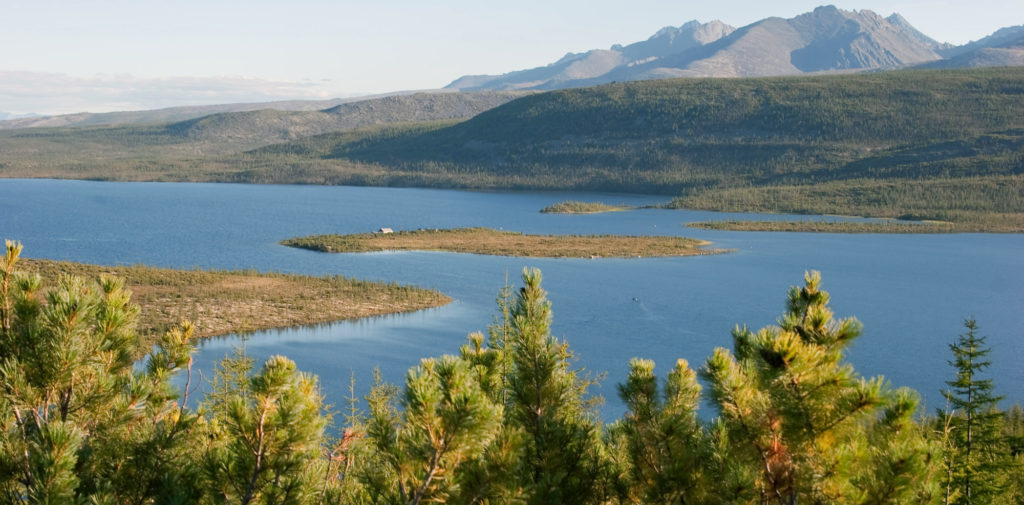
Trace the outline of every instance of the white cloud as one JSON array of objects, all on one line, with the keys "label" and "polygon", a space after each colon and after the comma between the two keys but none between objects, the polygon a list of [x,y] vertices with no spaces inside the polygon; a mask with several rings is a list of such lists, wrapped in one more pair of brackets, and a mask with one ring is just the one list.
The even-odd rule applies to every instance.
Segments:
[{"label": "white cloud", "polygon": [[18,114],[34,113],[51,115],[81,112],[101,112],[155,109],[188,105],[204,105],[285,100],[326,99],[345,96],[332,90],[329,82],[315,81],[291,82],[235,77],[191,77],[139,78],[128,75],[100,75],[92,77],[80,77],[54,73],[14,71],[0,71],[0,111]]}]

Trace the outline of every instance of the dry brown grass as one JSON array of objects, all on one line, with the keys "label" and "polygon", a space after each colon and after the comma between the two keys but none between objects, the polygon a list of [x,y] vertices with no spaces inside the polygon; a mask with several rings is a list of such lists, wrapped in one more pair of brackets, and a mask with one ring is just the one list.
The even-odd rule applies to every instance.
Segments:
[{"label": "dry brown grass", "polygon": [[150,340],[185,319],[195,321],[199,336],[204,337],[266,329],[328,322],[411,311],[443,305],[452,300],[438,291],[390,283],[367,282],[336,276],[319,277],[272,273],[165,269],[143,266],[103,266],[44,260],[26,260],[18,265],[25,271],[39,273],[52,284],[63,273],[93,279],[104,273],[125,279],[127,286],[133,293],[133,301],[142,307],[138,329],[145,340]]},{"label": "dry brown grass", "polygon": [[458,229],[406,231],[389,234],[372,233],[348,235],[321,235],[291,239],[281,242],[286,245],[324,252],[368,252],[396,250],[440,251],[508,256],[593,258],[600,257],[655,257],[701,255],[722,252],[718,250],[703,249],[709,242],[684,237],[596,235],[587,236],[567,235],[528,235],[517,232],[501,231],[485,228],[462,228]]}]

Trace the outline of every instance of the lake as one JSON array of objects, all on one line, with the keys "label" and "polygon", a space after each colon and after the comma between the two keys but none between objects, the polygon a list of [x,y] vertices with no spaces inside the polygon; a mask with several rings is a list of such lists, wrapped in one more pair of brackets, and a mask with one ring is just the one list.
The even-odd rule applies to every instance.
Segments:
[{"label": "lake", "polygon": [[[342,407],[352,373],[363,392],[377,366],[389,382],[402,383],[406,370],[424,357],[456,353],[470,331],[484,331],[495,315],[494,299],[507,278],[515,284],[524,266],[540,267],[554,310],[553,334],[568,340],[580,367],[604,377],[594,392],[608,399],[601,413],[608,420],[623,414],[614,385],[624,379],[630,357],[653,358],[662,377],[680,357],[699,367],[716,346],[731,347],[731,329],[740,324],[756,329],[775,322],[783,311],[787,288],[801,283],[805,270],[820,270],[838,317],[857,316],[865,328],[848,357],[862,376],[884,375],[893,385],[914,387],[924,396],[929,411],[944,406],[940,391],[952,376],[948,346],[961,331],[963,318],[975,317],[993,350],[991,374],[1008,403],[1024,401],[1024,368],[1016,361],[1024,357],[1024,234],[865,235],[711,231],[685,228],[687,222],[715,219],[779,219],[787,217],[654,209],[589,215],[541,215],[540,208],[568,199],[640,205],[664,202],[664,198],[633,195],[562,193],[501,193],[389,188],[104,182],[39,180],[0,180],[0,237],[22,241],[27,257],[109,264],[145,264],[168,267],[269,270],[392,281],[439,289],[456,300],[445,307],[397,316],[256,333],[245,340],[246,351],[260,361],[275,353],[293,358],[300,368],[318,375],[329,402]],[[731,253],[699,257],[612,259],[529,259],[428,252],[324,254],[277,245],[281,239],[317,233],[356,233],[387,227],[402,229],[459,227],[482,226],[532,233],[575,234],[680,235],[708,240]],[[197,355],[197,365],[208,378],[213,364],[243,340],[236,336],[205,341]]]}]

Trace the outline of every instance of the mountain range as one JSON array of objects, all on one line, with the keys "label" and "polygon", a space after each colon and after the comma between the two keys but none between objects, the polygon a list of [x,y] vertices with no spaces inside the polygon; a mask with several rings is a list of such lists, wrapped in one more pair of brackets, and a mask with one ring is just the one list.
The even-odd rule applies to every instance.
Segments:
[{"label": "mountain range", "polygon": [[771,17],[737,29],[718,20],[705,23],[691,21],[681,26],[663,28],[646,40],[627,45],[568,54],[559,60],[545,66],[497,75],[471,75],[456,79],[445,89],[470,90],[560,89],[616,82],[678,77],[756,77],[892,69],[919,66],[950,68],[985,66],[1012,66],[1024,64],[1024,25],[1004,28],[983,39],[960,46],[939,42],[917,30],[899,14],[883,17],[869,10],[845,11],[829,5],[789,19]]},{"label": "mountain range", "polygon": [[[771,17],[737,29],[718,20],[705,23],[695,21],[660,29],[647,40],[579,53],[570,53],[548,65],[496,75],[472,75],[460,77],[441,90],[426,92],[551,90],[619,82],[678,77],[754,77],[886,70],[901,68],[962,68],[1004,66],[1024,66],[1024,25],[1005,27],[982,39],[958,46],[939,42],[917,30],[899,14],[883,17],[869,10],[848,11],[827,5],[789,19]],[[379,104],[378,99],[416,93],[397,92],[381,95],[325,100],[307,100],[178,107],[150,110],[102,113],[81,113],[52,116],[0,114],[0,130],[31,128],[140,125],[186,121],[214,114],[241,113],[270,110],[285,112],[269,118],[289,131],[282,138],[294,138],[295,131],[312,132],[335,124],[337,118],[316,113],[333,107],[363,102]],[[438,113],[400,115],[402,120],[434,119],[463,117],[467,110]],[[390,105],[415,106],[426,97],[420,92],[417,100],[398,100]],[[451,101],[441,98],[433,99],[448,108],[466,97]],[[495,97],[486,97],[471,108],[478,110]],[[309,129],[300,124],[306,119],[316,124]]]}]

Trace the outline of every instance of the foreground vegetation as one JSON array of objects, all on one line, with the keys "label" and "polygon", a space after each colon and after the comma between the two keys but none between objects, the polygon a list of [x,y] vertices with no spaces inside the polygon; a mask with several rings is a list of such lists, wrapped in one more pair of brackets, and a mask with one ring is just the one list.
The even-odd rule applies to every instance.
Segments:
[{"label": "foreground vegetation", "polygon": [[591,190],[661,194],[677,197],[675,207],[715,210],[851,215],[949,221],[967,230],[1024,232],[1024,67],[956,70],[920,70],[847,75],[736,79],[674,79],[621,83],[527,95],[463,121],[443,119],[460,115],[426,115],[436,122],[398,123],[418,118],[407,111],[386,115],[361,111],[353,121],[340,122],[326,110],[307,120],[272,111],[215,116],[166,125],[107,128],[13,130],[0,133],[0,176],[136,180],[373,185],[462,188]]},{"label": "foreground vegetation", "polygon": [[736,231],[812,232],[819,233],[885,233],[908,234],[950,233],[965,230],[960,230],[951,223],[930,221],[926,222],[901,222],[893,221],[871,222],[804,220],[771,220],[753,221],[726,220],[722,221],[693,222],[687,223],[688,227],[713,230]]},{"label": "foreground vegetation", "polygon": [[[1008,416],[997,410],[991,381],[982,378],[988,353],[973,321],[952,346],[954,379],[948,383],[951,410],[919,418],[917,393],[877,378],[861,378],[845,360],[845,351],[861,332],[856,319],[834,319],[817,273],[807,274],[803,286],[792,288],[780,323],[755,332],[742,327],[733,331],[733,350],[719,348],[696,370],[681,359],[659,380],[651,360],[632,359],[628,379],[616,389],[629,410],[623,419],[601,427],[588,399],[593,382],[573,367],[568,344],[550,335],[552,313],[537,270],[524,270],[522,288],[501,292],[498,316],[486,335],[474,332],[456,354],[426,359],[409,371],[403,389],[377,381],[362,410],[355,398],[349,403],[336,438],[316,377],[301,373],[289,359],[276,355],[258,367],[241,351],[223,362],[199,410],[188,408],[189,383],[180,394],[167,383],[171,374],[190,371],[194,327],[187,324],[166,333],[141,368],[132,366],[137,309],[120,280],[103,276],[97,284],[66,276],[44,296],[41,279],[16,272],[19,248],[9,242],[0,272],[0,495],[8,503],[397,504],[453,503],[602,504],[669,503],[736,504],[848,503],[853,504],[957,503],[1017,503],[1022,498],[1024,413],[1015,408]],[[696,415],[700,401],[709,402],[715,417],[704,421]]]},{"label": "foreground vegetation", "polygon": [[179,270],[144,266],[103,266],[44,260],[26,260],[21,264],[24,271],[39,274],[48,279],[56,279],[66,275],[95,279],[105,275],[123,279],[134,298],[145,310],[138,315],[137,330],[153,342],[161,335],[184,320],[193,320],[196,338],[265,329],[327,322],[417,310],[447,304],[451,299],[436,291],[396,284],[363,281],[337,276],[316,277],[300,275],[246,271]]},{"label": "foreground vegetation", "polygon": [[390,233],[372,233],[341,235],[318,235],[283,240],[282,244],[321,252],[354,253],[402,250],[421,251],[439,251],[507,256],[592,258],[597,257],[651,257],[701,255],[721,252],[702,248],[709,242],[681,237],[659,236],[631,236],[609,235],[590,236],[568,235],[532,235],[509,231],[502,231],[479,227],[472,228],[421,230]]},{"label": "foreground vegetation", "polygon": [[540,212],[545,213],[576,214],[587,214],[629,210],[635,207],[623,205],[611,205],[600,202],[562,201],[543,208]]}]

